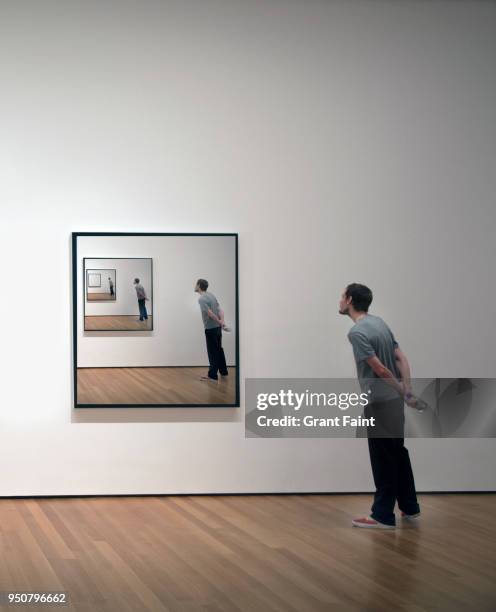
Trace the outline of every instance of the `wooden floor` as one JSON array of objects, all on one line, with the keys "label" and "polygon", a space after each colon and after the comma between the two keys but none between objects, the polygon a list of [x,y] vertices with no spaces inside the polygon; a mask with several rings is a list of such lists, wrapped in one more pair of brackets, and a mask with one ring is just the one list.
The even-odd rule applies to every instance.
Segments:
[{"label": "wooden floor", "polygon": [[102,315],[98,316],[85,316],[85,331],[133,331],[137,330],[144,331],[148,331],[152,329],[152,316],[150,315],[147,320],[141,321],[139,319],[139,315],[134,316],[126,315]]},{"label": "wooden floor", "polygon": [[114,404],[208,404],[218,405],[235,403],[236,368],[229,368],[228,377],[219,377],[218,381],[203,381],[200,377],[207,374],[208,367],[109,368],[78,368],[78,377],[77,394],[79,403]]},{"label": "wooden floor", "polygon": [[87,296],[87,300],[90,301],[114,301],[116,300],[115,293],[112,297],[109,292],[105,293],[88,293]]},{"label": "wooden floor", "polygon": [[[493,612],[496,608],[495,495],[424,495],[420,499],[424,517],[418,526],[403,525],[394,531],[373,531],[349,527],[352,518],[370,506],[370,496],[262,496],[9,499],[0,500],[0,591],[67,591],[70,605],[61,609],[102,612],[151,610],[179,612],[250,611],[308,612],[313,611],[348,612],[458,612]],[[56,610],[55,606],[43,606],[43,610]]]}]

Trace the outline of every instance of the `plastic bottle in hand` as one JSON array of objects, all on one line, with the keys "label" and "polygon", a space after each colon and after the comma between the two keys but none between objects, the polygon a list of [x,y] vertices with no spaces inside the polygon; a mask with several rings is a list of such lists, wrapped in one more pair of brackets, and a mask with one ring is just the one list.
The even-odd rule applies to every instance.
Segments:
[{"label": "plastic bottle in hand", "polygon": [[429,407],[428,403],[422,399],[416,396],[412,392],[407,392],[404,397],[406,403],[409,406],[420,412],[422,412]]}]

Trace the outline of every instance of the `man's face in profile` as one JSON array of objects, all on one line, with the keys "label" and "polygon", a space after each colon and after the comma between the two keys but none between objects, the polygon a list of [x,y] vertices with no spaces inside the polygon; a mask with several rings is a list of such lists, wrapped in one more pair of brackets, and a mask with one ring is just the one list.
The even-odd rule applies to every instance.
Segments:
[{"label": "man's face in profile", "polygon": [[346,290],[344,290],[341,296],[341,298],[339,304],[339,314],[346,315],[349,313],[349,305],[351,301],[351,298],[347,297],[346,294]]}]

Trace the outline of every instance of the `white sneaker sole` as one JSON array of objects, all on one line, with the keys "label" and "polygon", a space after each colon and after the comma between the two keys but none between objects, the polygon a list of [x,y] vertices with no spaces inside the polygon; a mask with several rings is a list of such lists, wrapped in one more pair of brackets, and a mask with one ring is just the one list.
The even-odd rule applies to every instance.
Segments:
[{"label": "white sneaker sole", "polygon": [[385,529],[394,530],[396,526],[378,523],[374,524],[367,524],[355,521],[352,521],[352,525],[355,527],[361,528],[376,529]]},{"label": "white sneaker sole", "polygon": [[410,515],[405,515],[401,517],[403,521],[404,520],[409,521],[414,521],[420,518],[421,514],[422,513],[416,513],[418,514]]}]

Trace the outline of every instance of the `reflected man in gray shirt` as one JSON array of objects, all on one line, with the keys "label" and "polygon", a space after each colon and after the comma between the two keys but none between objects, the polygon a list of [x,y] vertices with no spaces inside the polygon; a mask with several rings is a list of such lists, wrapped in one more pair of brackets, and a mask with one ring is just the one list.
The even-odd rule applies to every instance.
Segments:
[{"label": "reflected man in gray shirt", "polygon": [[109,288],[110,295],[112,298],[115,294],[114,293],[114,284],[111,278],[112,277],[108,277],[108,280]]},{"label": "reflected man in gray shirt", "polygon": [[148,298],[147,297],[144,287],[140,283],[140,278],[134,278],[134,284],[137,296],[139,309],[139,321],[147,320],[148,316],[146,307],[145,303]]},{"label": "reflected man in gray shirt", "polygon": [[228,373],[224,351],[222,345],[222,329],[224,326],[224,315],[214,294],[207,291],[209,284],[207,280],[199,278],[195,286],[195,290],[199,295],[198,301],[200,306],[202,318],[205,330],[206,343],[209,362],[209,368],[207,376],[202,377],[203,380],[218,380],[218,372],[222,376],[227,376]]}]

